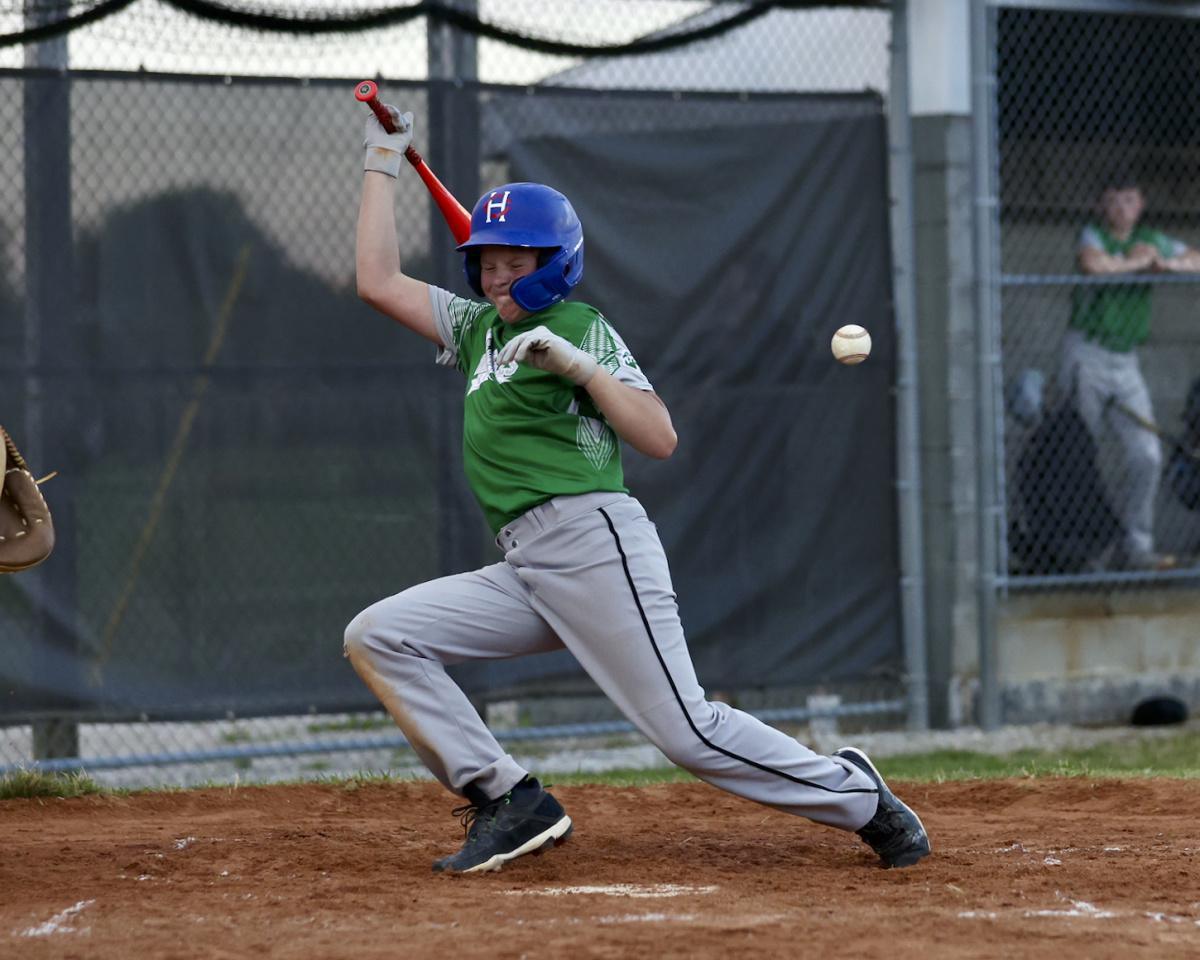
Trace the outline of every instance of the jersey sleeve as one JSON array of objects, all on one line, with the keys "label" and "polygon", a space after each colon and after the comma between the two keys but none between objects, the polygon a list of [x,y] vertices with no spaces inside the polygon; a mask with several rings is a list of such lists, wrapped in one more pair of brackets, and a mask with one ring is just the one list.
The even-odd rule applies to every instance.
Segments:
[{"label": "jersey sleeve", "polygon": [[639,390],[650,391],[654,388],[620,336],[603,316],[597,312],[578,346],[594,358],[601,367],[606,370],[620,382]]},{"label": "jersey sleeve", "polygon": [[1078,242],[1078,250],[1082,251],[1086,249],[1094,249],[1103,253],[1107,251],[1099,230],[1093,225],[1089,224],[1083,228],[1080,234]]},{"label": "jersey sleeve", "polygon": [[1154,231],[1153,236],[1153,242],[1162,256],[1170,258],[1181,256],[1187,249],[1187,244],[1180,240],[1159,231]]},{"label": "jersey sleeve", "polygon": [[436,361],[439,365],[460,367],[460,350],[463,340],[481,313],[487,308],[487,304],[462,298],[442,288],[430,284],[428,288],[434,321],[443,347],[437,351]]}]

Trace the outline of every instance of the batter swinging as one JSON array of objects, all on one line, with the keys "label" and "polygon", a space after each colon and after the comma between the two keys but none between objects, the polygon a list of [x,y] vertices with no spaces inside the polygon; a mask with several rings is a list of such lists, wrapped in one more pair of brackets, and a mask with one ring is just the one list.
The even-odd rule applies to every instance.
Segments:
[{"label": "batter swinging", "polygon": [[504,751],[444,668],[449,664],[567,648],[608,697],[671,761],[715,786],[782,811],[860,834],[888,866],[908,866],[929,854],[929,841],[918,816],[892,794],[865,754],[851,747],[823,757],[746,713],[706,700],[690,660],[667,563],[655,526],[624,486],[618,438],[650,457],[667,458],[677,445],[670,414],[616,331],[593,307],[565,300],[583,274],[582,226],[566,197],[545,185],[513,182],[486,193],[473,208],[470,237],[462,246],[468,285],[487,302],[470,301],[407,276],[401,270],[393,209],[395,178],[412,135],[412,117],[389,107],[400,132],[388,135],[374,116],[367,119],[365,172],[357,232],[357,289],[367,303],[439,346],[438,363],[457,367],[466,377],[463,454],[468,478],[505,558],[498,563],[410,588],[364,609],[345,630],[345,651],[357,672],[388,711],[434,777],[468,802],[458,809],[467,832],[461,850],[434,863],[434,871],[485,871],[567,839],[573,823],[558,801]]}]

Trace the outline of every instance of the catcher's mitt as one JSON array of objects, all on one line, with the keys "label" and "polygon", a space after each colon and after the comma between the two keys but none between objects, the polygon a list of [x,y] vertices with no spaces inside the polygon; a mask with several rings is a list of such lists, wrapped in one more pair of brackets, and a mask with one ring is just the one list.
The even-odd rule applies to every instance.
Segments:
[{"label": "catcher's mitt", "polygon": [[3,482],[0,491],[0,573],[11,573],[27,569],[43,561],[52,551],[55,539],[52,519],[47,504],[22,455],[5,429],[0,427],[5,449],[0,455],[0,467],[3,471]]}]

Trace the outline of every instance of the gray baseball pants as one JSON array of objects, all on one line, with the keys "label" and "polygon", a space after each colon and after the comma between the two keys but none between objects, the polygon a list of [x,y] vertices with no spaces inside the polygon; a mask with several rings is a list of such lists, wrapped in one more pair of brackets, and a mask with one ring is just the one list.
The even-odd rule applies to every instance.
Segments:
[{"label": "gray baseball pants", "polygon": [[1089,340],[1079,330],[1068,330],[1064,336],[1060,382],[1068,392],[1073,390],[1079,413],[1093,437],[1100,442],[1108,428],[1114,432],[1122,447],[1125,464],[1124,481],[1109,491],[1126,534],[1126,549],[1132,555],[1150,553],[1154,546],[1154,508],[1162,467],[1162,454],[1159,438],[1108,403],[1111,398],[1145,420],[1154,421],[1151,399],[1135,352],[1113,352]]},{"label": "gray baseball pants", "polygon": [[567,648],[624,715],[674,763],[715,786],[757,802],[842,829],[858,830],[873,817],[877,804],[876,788],[866,774],[848,762],[814,753],[788,735],[722,703],[708,702],[697,680],[680,621],[667,563],[655,526],[635,499],[623,494],[597,493],[552,499],[507,525],[496,538],[505,560],[478,570],[420,584],[368,607],[352,621],[345,632],[345,651],[359,675],[383,704],[427,767],[447,788],[459,794],[472,781],[489,797],[502,796],[527,774],[500,745],[444,667],[470,660],[503,658]]}]

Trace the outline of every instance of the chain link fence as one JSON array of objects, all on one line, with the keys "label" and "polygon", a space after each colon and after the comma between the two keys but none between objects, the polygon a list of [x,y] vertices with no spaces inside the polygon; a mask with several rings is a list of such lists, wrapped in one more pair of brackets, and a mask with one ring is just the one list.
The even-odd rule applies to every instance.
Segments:
[{"label": "chain link fence", "polygon": [[[548,84],[635,89],[764,91],[887,91],[889,16],[886,2],[772,10],[775,4],[662,0],[575,0],[551,4],[536,0],[441,0],[427,16],[413,5],[387,0],[333,0],[299,3],[293,0],[250,0],[229,4],[164,0],[0,0],[0,44],[0,67],[23,67],[30,47],[13,42],[34,23],[65,23],[99,13],[104,15],[64,35],[72,69],[131,70],[180,74],[314,78],[383,77],[395,80],[422,80],[439,75],[443,64],[428,43],[431,32],[452,28],[476,47],[470,79],[505,84]],[[242,20],[230,20],[230,10],[243,14]]]},{"label": "chain link fence", "polygon": [[1200,20],[1192,4],[1085,3],[994,4],[990,18],[995,54],[995,148],[998,167],[1002,384],[1001,581],[1009,587],[1140,587],[1195,582],[1200,573],[1200,328],[1197,298],[1200,275],[1200,111],[1194,94],[1200,83]]},{"label": "chain link fence", "polygon": [[[0,419],[24,444],[35,467],[60,470],[47,491],[62,538],[51,563],[0,582],[0,614],[8,666],[0,740],[0,770],[40,761],[47,770],[83,767],[111,784],[289,778],[383,768],[418,773],[423,769],[336,650],[346,619],[368,602],[410,584],[492,560],[491,538],[454,466],[461,387],[407,347],[354,295],[353,254],[360,113],[351,96],[355,81],[370,75],[415,115],[424,153],[460,198],[510,175],[512,145],[565,136],[689,135],[706,124],[749,137],[799,124],[878,124],[887,87],[890,12],[883,8],[767,9],[751,4],[609,0],[601,3],[453,2],[416,17],[404,5],[256,3],[238,7],[252,18],[293,18],[294,25],[222,22],[206,2],[0,2],[0,256]],[[484,670],[471,687],[481,709],[529,763],[641,765],[657,758],[593,688],[551,672],[539,691]],[[775,723],[803,724],[814,716],[895,717],[904,711],[902,668],[895,649],[882,656],[827,654],[807,685],[764,676],[717,693]],[[399,183],[402,257],[409,272],[455,288],[460,270],[437,212],[415,176]],[[701,672],[721,677],[720,660],[700,651]],[[631,485],[645,489],[636,466],[626,465]],[[321,16],[340,28],[310,32]],[[661,478],[664,494],[683,478]]]}]

